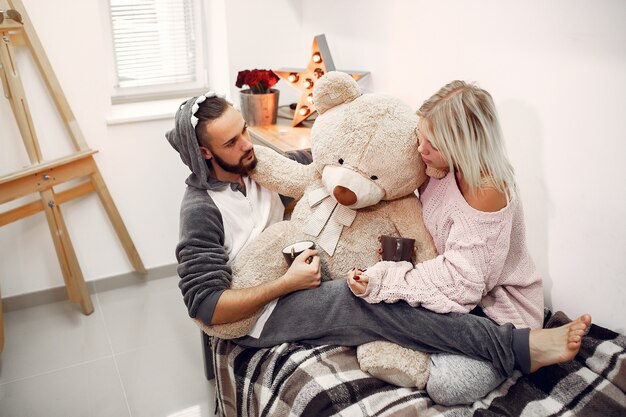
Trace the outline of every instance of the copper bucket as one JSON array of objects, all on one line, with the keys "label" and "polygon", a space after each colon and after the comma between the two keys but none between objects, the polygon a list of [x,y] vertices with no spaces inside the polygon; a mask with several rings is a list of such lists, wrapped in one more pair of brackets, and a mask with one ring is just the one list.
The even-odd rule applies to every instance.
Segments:
[{"label": "copper bucket", "polygon": [[279,90],[274,89],[270,89],[270,93],[264,94],[253,94],[250,89],[240,91],[241,114],[249,126],[256,126],[276,124],[279,98]]}]

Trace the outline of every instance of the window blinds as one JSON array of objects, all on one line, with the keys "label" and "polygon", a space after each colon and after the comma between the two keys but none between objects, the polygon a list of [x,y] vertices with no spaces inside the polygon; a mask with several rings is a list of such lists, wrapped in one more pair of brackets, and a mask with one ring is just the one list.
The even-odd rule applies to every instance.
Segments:
[{"label": "window blinds", "polygon": [[196,82],[196,50],[192,0],[110,0],[115,57],[119,88],[150,86],[192,82]]}]

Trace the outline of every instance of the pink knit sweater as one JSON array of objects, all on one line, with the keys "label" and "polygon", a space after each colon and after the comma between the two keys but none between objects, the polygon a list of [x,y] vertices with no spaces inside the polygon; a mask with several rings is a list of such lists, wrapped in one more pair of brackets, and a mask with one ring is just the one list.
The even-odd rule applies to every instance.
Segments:
[{"label": "pink knit sweater", "polygon": [[371,303],[386,302],[391,303],[404,300],[413,306],[422,306],[438,313],[457,312],[468,312],[478,304],[487,315],[499,324],[510,322],[517,327],[541,328],[543,316],[543,292],[541,279],[526,247],[522,205],[514,195],[506,207],[496,212],[481,212],[471,207],[466,201],[457,186],[454,175],[450,173],[441,180],[431,179],[421,198],[426,225],[433,238],[440,256],[414,266],[407,262],[379,262],[364,273],[370,279],[365,294],[359,295]]}]

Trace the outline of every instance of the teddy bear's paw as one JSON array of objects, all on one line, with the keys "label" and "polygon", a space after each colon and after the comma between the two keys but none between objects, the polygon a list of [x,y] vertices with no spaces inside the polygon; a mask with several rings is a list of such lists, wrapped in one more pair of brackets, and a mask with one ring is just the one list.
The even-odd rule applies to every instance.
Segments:
[{"label": "teddy bear's paw", "polygon": [[412,350],[387,342],[378,341],[362,345],[357,348],[357,357],[361,370],[370,374],[375,377],[391,384],[403,387],[415,387],[419,389],[425,389],[429,376],[429,371],[430,355],[425,353]]},{"label": "teddy bear's paw", "polygon": [[436,168],[427,165],[426,170],[426,175],[429,177],[437,179],[441,179],[445,177],[446,176],[448,172],[447,171]]},{"label": "teddy bear's paw", "polygon": [[248,318],[231,323],[207,326],[198,319],[193,319],[196,323],[207,335],[217,337],[221,339],[235,339],[247,335],[253,327],[258,317],[258,314]]}]

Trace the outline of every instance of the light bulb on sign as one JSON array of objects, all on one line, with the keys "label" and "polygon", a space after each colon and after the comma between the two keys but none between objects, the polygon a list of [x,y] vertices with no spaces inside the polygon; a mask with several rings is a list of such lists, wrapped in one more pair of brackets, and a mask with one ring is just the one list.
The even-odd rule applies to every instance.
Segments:
[{"label": "light bulb on sign", "polygon": [[316,52],[316,53],[313,54],[312,58],[314,63],[319,63],[323,60],[322,59],[320,54]]},{"label": "light bulb on sign", "polygon": [[313,82],[312,80],[307,78],[303,83],[303,86],[307,89],[309,89],[313,87]]},{"label": "light bulb on sign", "polygon": [[299,111],[300,115],[305,116],[309,113],[309,108],[306,106],[302,106]]},{"label": "light bulb on sign", "polygon": [[293,83],[297,82],[299,78],[298,74],[294,73],[291,73],[288,77],[288,81],[292,83]]},{"label": "light bulb on sign", "polygon": [[307,96],[307,102],[312,105],[313,103],[313,98],[311,94]]}]

